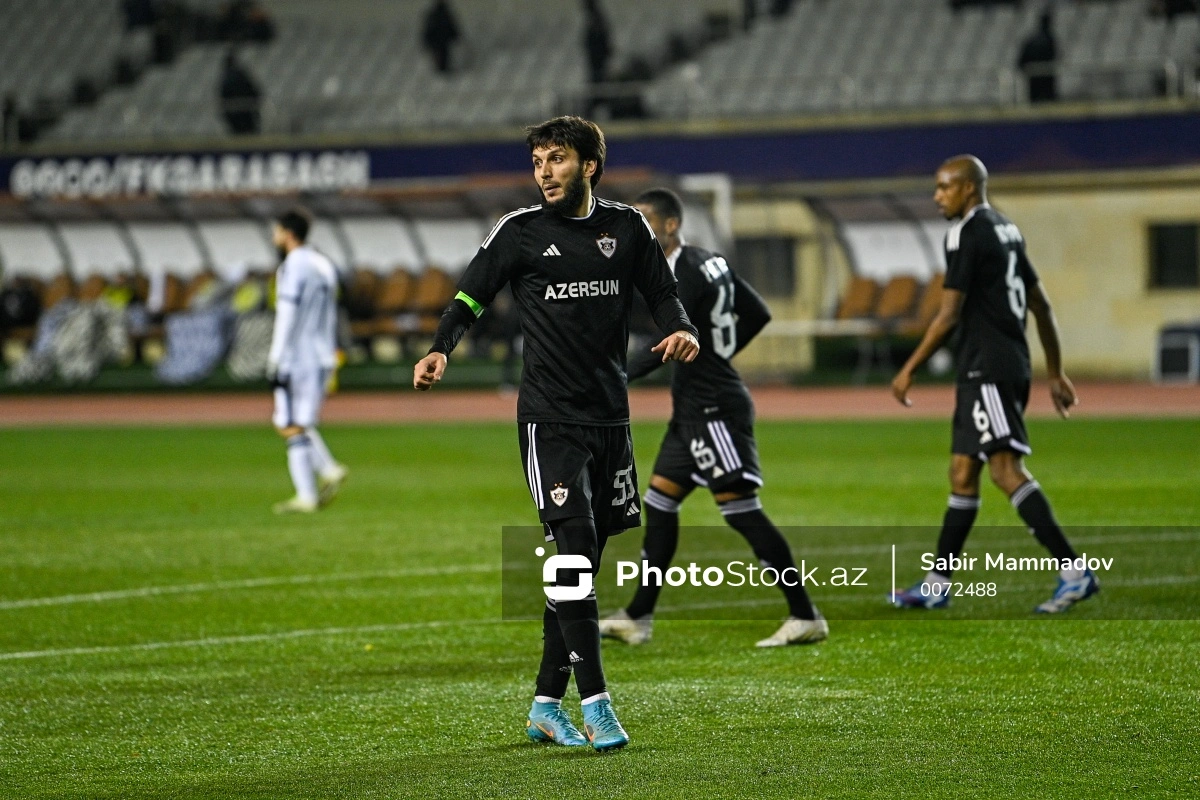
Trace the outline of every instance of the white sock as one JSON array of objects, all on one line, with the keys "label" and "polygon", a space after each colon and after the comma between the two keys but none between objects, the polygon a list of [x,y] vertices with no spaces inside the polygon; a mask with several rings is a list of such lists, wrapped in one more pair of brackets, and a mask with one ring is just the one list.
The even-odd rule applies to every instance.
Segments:
[{"label": "white sock", "polygon": [[551,704],[561,706],[561,698],[555,698],[547,696],[535,695],[534,700],[535,702],[543,704]]},{"label": "white sock", "polygon": [[604,692],[589,697],[581,701],[581,706],[587,706],[601,700],[612,700],[608,692]]},{"label": "white sock", "polygon": [[1065,581],[1073,581],[1081,579],[1085,575],[1085,570],[1072,568],[1070,569],[1064,569],[1060,570],[1060,576]]},{"label": "white sock", "polygon": [[934,571],[928,572],[924,582],[928,584],[947,584],[951,583],[951,579],[941,574]]},{"label": "white sock", "polygon": [[332,455],[324,442],[322,437],[315,427],[310,427],[305,431],[310,441],[313,467],[318,474],[326,475],[336,463]]},{"label": "white sock", "polygon": [[298,434],[287,439],[288,468],[296,491],[296,496],[301,500],[311,502],[317,502],[317,493],[315,475],[313,469],[312,447],[309,438],[303,434]]}]

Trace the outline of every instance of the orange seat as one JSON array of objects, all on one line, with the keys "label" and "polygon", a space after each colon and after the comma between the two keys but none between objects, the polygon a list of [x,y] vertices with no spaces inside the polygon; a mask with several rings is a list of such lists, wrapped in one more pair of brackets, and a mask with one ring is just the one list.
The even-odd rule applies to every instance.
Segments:
[{"label": "orange seat", "polygon": [[412,275],[405,269],[397,268],[388,277],[377,282],[374,306],[377,314],[397,314],[407,310],[413,296],[416,282]]},{"label": "orange seat", "polygon": [[925,286],[915,312],[909,317],[901,322],[897,330],[899,334],[907,336],[921,336],[941,308],[944,273],[939,273],[932,278],[929,283]]},{"label": "orange seat", "polygon": [[46,287],[42,299],[43,310],[48,310],[52,308],[64,299],[74,298],[76,294],[76,288],[72,278],[64,274],[59,274]]},{"label": "orange seat", "polygon": [[879,290],[879,286],[874,280],[859,276],[854,276],[839,304],[835,317],[839,320],[866,318],[872,315]]},{"label": "orange seat", "polygon": [[456,293],[456,285],[452,278],[443,270],[430,265],[420,277],[411,302],[410,309],[420,314],[435,314],[439,317]]},{"label": "orange seat", "polygon": [[880,294],[875,310],[875,317],[882,322],[892,322],[908,316],[913,310],[916,304],[920,286],[916,278],[911,276],[896,276],[889,281]]}]

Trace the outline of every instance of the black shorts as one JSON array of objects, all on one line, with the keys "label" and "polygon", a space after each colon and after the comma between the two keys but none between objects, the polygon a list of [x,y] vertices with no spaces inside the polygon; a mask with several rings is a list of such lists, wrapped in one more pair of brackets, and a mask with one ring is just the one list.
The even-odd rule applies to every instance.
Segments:
[{"label": "black shorts", "polygon": [[1032,452],[1022,415],[1028,403],[1030,386],[1029,381],[958,384],[956,388],[956,406],[953,420],[952,453],[973,456],[986,461],[991,454],[1001,450],[1010,450],[1026,455]]},{"label": "black shorts", "polygon": [[614,533],[641,525],[640,498],[629,425],[605,427],[552,423],[522,423],[519,427],[520,445],[528,484],[542,523],[574,517],[590,517],[600,533]]},{"label": "black shorts", "polygon": [[654,468],[654,473],[690,490],[697,485],[716,493],[740,488],[750,484],[760,488],[763,484],[752,420],[745,418],[693,423],[672,421],[664,437]]}]

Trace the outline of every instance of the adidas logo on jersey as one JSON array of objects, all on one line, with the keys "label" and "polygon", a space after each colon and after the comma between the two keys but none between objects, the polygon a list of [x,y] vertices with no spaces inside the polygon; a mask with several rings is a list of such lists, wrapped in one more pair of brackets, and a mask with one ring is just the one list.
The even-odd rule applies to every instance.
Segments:
[{"label": "adidas logo on jersey", "polygon": [[542,256],[561,256],[561,253],[558,249],[555,244],[551,244],[549,248],[543,252]]}]

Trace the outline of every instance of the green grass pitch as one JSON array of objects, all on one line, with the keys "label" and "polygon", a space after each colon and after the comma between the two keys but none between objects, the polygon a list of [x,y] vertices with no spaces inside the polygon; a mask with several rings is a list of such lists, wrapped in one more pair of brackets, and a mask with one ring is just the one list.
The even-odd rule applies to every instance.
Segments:
[{"label": "green grass pitch", "polygon": [[[314,518],[275,518],[268,508],[290,493],[282,445],[268,428],[0,430],[0,798],[781,797],[1017,797],[1200,796],[1200,621],[1070,619],[989,621],[888,619],[833,622],[831,640],[818,646],[758,652],[752,645],[777,623],[662,621],[644,648],[605,644],[606,670],[631,747],[606,756],[530,745],[522,731],[541,641],[537,624],[500,620],[500,528],[534,522],[517,449],[515,425],[329,426],[325,438],[353,473],[338,503]],[[1067,525],[1158,525],[1184,531],[1169,544],[1124,540],[1107,550],[1137,566],[1134,580],[1101,592],[1096,608],[1139,599],[1138,579],[1165,595],[1175,617],[1197,617],[1200,583],[1179,562],[1200,547],[1186,526],[1200,526],[1200,425],[1195,421],[1092,421],[1034,422],[1032,468]],[[780,525],[934,526],[945,505],[948,429],[945,422],[759,424],[767,510]],[[1017,518],[998,491],[987,486],[980,525],[1012,525]],[[635,431],[643,488],[663,426],[637,425]],[[685,525],[720,525],[711,500],[697,496],[684,507]],[[625,600],[601,595],[604,609]]]}]

